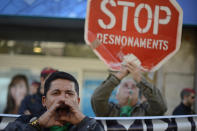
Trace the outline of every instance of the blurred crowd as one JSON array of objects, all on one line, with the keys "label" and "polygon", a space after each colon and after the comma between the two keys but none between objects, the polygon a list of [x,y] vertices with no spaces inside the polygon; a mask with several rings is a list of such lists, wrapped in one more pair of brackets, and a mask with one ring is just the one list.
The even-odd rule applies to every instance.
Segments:
[{"label": "blurred crowd", "polygon": [[[92,108],[96,116],[108,117],[109,116],[115,117],[144,116],[159,116],[164,115],[167,110],[166,102],[161,93],[159,89],[152,84],[146,80],[141,71],[134,63],[128,63],[124,65],[120,71],[114,73],[110,73],[108,78],[97,88],[92,95],[91,100]],[[49,67],[45,67],[40,73],[40,81],[33,81],[29,87],[27,77],[22,74],[18,74],[13,77],[8,87],[7,102],[6,106],[3,113],[10,114],[41,114],[47,110],[42,103],[42,97],[44,93],[44,83],[47,77],[51,74],[59,70]],[[195,91],[190,88],[184,88],[180,94],[180,104],[176,107],[172,113],[172,115],[186,115],[195,114],[193,107],[195,100]],[[117,86],[118,88],[116,95],[117,103],[110,102],[109,99],[112,92]],[[128,75],[133,77],[127,77]]]},{"label": "blurred crowd", "polygon": [[13,77],[8,87],[7,103],[4,113],[9,114],[29,114],[40,113],[40,111],[43,111],[42,100],[42,94],[44,93],[43,84],[44,86],[44,81],[48,75],[52,73],[58,71],[54,69],[49,67],[47,67],[43,69],[40,74],[40,82],[36,81],[33,81],[29,87],[28,82],[28,80],[26,76],[22,74],[18,74],[14,76]]},{"label": "blurred crowd", "polygon": [[[79,105],[80,104],[79,85],[75,77],[66,72],[59,71],[53,68],[47,67],[42,70],[40,74],[40,82],[33,81],[30,87],[28,85],[28,80],[26,76],[21,74],[15,75],[12,79],[8,87],[7,105],[3,113],[16,114],[20,114],[22,115],[13,122],[11,122],[6,126],[5,131],[19,130],[23,131],[30,130],[35,131],[44,130],[71,130],[77,131],[81,130],[96,131],[104,131],[103,127],[93,118],[88,117],[80,110]],[[132,61],[124,64],[118,72],[110,72],[109,76],[96,88],[91,97],[91,107],[97,117],[121,117],[144,116],[163,116],[167,110],[167,104],[160,91],[155,85],[151,83],[143,76],[141,68]],[[196,113],[192,109],[195,99],[195,91],[190,88],[184,88],[180,94],[181,99],[179,105],[174,110],[172,114],[175,115],[191,115]],[[117,103],[109,101],[111,94],[118,87],[116,94]]]}]

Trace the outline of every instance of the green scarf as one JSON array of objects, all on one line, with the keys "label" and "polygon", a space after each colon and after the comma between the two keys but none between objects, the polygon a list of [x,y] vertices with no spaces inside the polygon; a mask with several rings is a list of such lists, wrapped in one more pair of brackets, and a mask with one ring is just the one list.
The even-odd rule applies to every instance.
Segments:
[{"label": "green scarf", "polygon": [[70,124],[71,123],[67,123],[63,126],[54,126],[50,127],[50,131],[68,131],[68,127]]},{"label": "green scarf", "polygon": [[132,107],[127,105],[128,106],[123,106],[120,110],[120,116],[123,117],[130,117],[132,114],[133,108]]},{"label": "green scarf", "polygon": [[[131,101],[132,100],[128,99],[128,105],[124,106],[120,108],[120,117],[130,117],[132,114],[133,109],[130,105]],[[129,93],[130,93],[130,94],[131,96],[133,92],[132,91],[131,89]]]}]

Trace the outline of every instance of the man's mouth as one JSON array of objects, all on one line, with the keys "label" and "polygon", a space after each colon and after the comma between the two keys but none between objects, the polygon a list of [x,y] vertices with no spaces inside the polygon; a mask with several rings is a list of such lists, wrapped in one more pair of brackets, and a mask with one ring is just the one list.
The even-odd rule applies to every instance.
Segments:
[{"label": "man's mouth", "polygon": [[62,105],[56,109],[56,112],[60,115],[68,115],[66,114],[70,113],[70,107],[66,105]]}]

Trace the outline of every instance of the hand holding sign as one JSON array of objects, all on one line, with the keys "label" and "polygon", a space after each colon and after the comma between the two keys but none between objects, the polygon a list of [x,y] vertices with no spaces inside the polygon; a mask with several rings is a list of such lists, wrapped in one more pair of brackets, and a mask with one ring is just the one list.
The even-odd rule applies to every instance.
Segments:
[{"label": "hand holding sign", "polygon": [[124,63],[125,64],[121,66],[120,71],[116,72],[114,75],[120,80],[121,80],[126,77],[126,76],[130,74],[131,76],[132,74],[133,79],[137,82],[139,83],[141,80],[142,75],[141,74],[142,71],[141,71],[140,67],[135,64],[136,63],[135,60],[131,60],[133,61],[128,61]]},{"label": "hand holding sign", "polygon": [[125,65],[129,62],[133,62],[136,66],[140,67],[141,66],[141,62],[140,61],[136,56],[132,54],[127,54],[129,55],[125,55],[123,58],[123,60],[122,64]]}]

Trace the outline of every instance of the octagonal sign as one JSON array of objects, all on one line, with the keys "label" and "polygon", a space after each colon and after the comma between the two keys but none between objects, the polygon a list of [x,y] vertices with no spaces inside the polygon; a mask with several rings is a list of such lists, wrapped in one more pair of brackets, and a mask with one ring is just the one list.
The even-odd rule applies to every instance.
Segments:
[{"label": "octagonal sign", "polygon": [[85,25],[85,41],[104,62],[113,70],[120,70],[121,65],[123,61],[124,56],[128,56],[131,55],[138,58],[141,64],[142,69],[149,71],[154,71],[170,58],[179,50],[181,41],[182,26],[183,14],[181,8],[175,0],[88,0],[87,13]]}]

